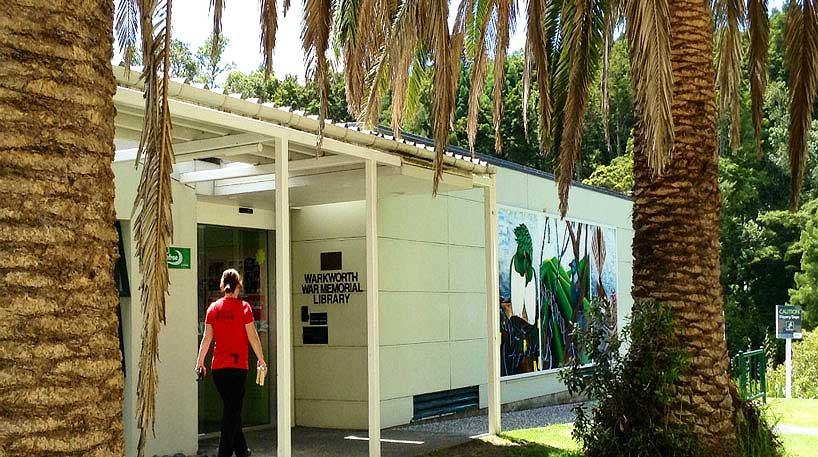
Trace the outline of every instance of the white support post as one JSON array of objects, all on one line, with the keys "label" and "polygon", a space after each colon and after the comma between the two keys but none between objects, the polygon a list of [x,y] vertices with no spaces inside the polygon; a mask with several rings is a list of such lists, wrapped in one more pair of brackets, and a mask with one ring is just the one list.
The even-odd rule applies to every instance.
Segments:
[{"label": "white support post", "polygon": [[367,160],[365,174],[366,188],[366,238],[367,280],[366,284],[367,296],[367,346],[368,384],[368,423],[369,457],[381,457],[380,379],[379,372],[379,319],[378,244],[377,213],[378,199],[377,176],[377,163],[373,160]]},{"label": "white support post", "polygon": [[792,338],[786,338],[785,353],[785,368],[786,372],[785,385],[785,398],[790,400],[792,391]]},{"label": "white support post", "polygon": [[498,261],[498,233],[496,183],[496,179],[492,176],[490,185],[484,188],[485,238],[485,246],[487,301],[487,310],[488,376],[488,434],[495,435],[501,432],[501,413],[499,347],[499,294]]},{"label": "white support post", "polygon": [[290,209],[288,189],[289,166],[288,141],[278,137],[276,144],[275,172],[281,184],[275,191],[276,253],[276,336],[277,346],[276,350],[277,398],[277,457],[291,457],[292,453],[291,437],[292,419],[292,379],[291,296]]}]

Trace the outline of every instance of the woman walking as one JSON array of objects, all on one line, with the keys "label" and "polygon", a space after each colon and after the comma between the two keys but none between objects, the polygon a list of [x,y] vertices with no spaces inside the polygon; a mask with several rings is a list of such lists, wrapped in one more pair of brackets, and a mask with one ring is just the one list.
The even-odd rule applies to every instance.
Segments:
[{"label": "woman walking", "polygon": [[235,457],[247,457],[250,453],[242,431],[241,421],[243,401],[248,370],[248,342],[257,357],[257,369],[266,372],[266,365],[250,305],[238,298],[242,283],[241,277],[236,269],[228,269],[222,273],[220,288],[224,296],[210,305],[206,314],[204,335],[200,347],[196,367],[197,374],[202,378],[205,374],[204,360],[214,339],[215,343],[211,365],[214,382],[223,402],[223,412],[218,457],[230,457],[235,453]]}]

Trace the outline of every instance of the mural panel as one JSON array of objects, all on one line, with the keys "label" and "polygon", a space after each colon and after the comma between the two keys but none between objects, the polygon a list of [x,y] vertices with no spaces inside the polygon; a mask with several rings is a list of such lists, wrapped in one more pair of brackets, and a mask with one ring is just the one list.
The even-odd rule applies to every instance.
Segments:
[{"label": "mural panel", "polygon": [[585,325],[592,297],[597,297],[609,301],[616,310],[617,285],[616,232],[614,228],[598,226],[576,221],[562,220],[558,217],[542,213],[501,206],[498,210],[499,262],[501,348],[501,376],[508,376],[534,372],[566,366],[573,357],[586,358],[572,338],[572,331]]}]

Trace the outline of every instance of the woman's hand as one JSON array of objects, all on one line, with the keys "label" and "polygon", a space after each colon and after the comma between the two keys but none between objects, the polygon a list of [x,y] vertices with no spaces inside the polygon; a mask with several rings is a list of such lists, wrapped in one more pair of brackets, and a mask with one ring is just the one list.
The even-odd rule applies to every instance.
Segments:
[{"label": "woman's hand", "polygon": [[257,370],[260,370],[267,371],[267,367],[266,363],[262,360],[258,360],[257,363]]},{"label": "woman's hand", "polygon": [[204,378],[207,372],[207,370],[202,361],[197,361],[196,367],[195,368],[195,372],[197,373],[197,377],[201,372],[201,377]]}]

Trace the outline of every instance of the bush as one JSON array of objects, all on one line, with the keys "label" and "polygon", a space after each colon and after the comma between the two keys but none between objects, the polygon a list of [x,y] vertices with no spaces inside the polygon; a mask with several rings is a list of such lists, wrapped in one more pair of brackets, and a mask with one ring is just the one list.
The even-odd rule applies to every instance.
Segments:
[{"label": "bush", "polygon": [[[611,315],[605,302],[594,300],[588,327],[577,337],[595,366],[590,377],[587,367],[580,366],[577,360],[563,375],[563,380],[572,394],[582,394],[596,403],[590,411],[585,405],[575,409],[577,416],[573,436],[582,444],[587,457],[620,456],[692,456],[698,451],[694,437],[682,427],[668,422],[666,413],[672,397],[671,388],[687,365],[687,357],[677,339],[670,310],[655,302],[645,301],[634,305],[630,323],[622,332],[621,337],[607,332],[606,316]],[[622,351],[622,340],[629,341],[627,352]]]},{"label": "bush", "polygon": [[765,412],[757,402],[745,401],[741,399],[735,387],[734,385],[731,392],[736,410],[736,416],[735,423],[740,457],[777,457],[783,455],[783,444],[779,438],[774,432],[775,425],[768,422]]},{"label": "bush", "polygon": [[[809,332],[804,332],[802,341],[793,341],[792,356],[793,370],[792,377],[792,395],[796,398],[818,399],[818,328]],[[785,397],[785,364],[780,364],[776,366],[770,366],[767,373],[768,395],[778,397]]]},{"label": "bush", "polygon": [[[681,344],[675,329],[671,310],[653,301],[642,301],[634,305],[630,323],[622,332],[621,337],[610,333],[610,305],[600,300],[593,300],[587,327],[575,336],[594,365],[592,369],[575,360],[562,377],[571,393],[584,395],[595,403],[590,410],[585,404],[574,409],[577,415],[574,428],[574,438],[582,444],[586,457],[644,457],[653,456],[682,457],[708,455],[698,444],[694,435],[683,426],[668,421],[672,398],[672,388],[688,365],[688,356]],[[782,453],[781,444],[757,403],[742,401],[735,386],[731,385],[731,394],[735,407],[735,423],[738,449],[724,449],[723,456],[737,455],[744,457],[779,457]],[[623,351],[622,341],[629,341],[627,352]]]}]

